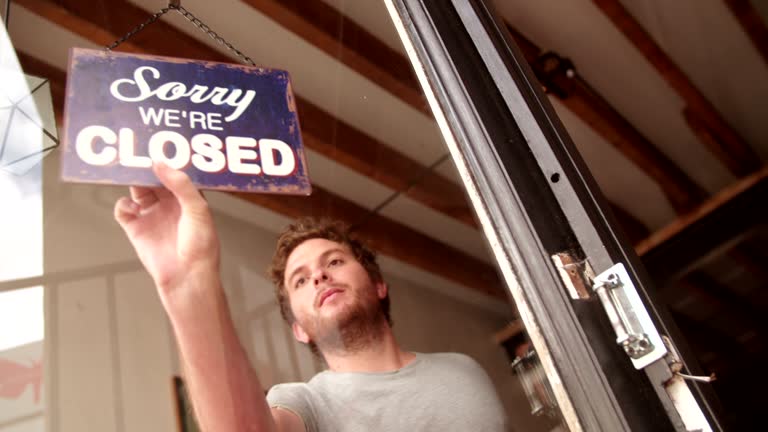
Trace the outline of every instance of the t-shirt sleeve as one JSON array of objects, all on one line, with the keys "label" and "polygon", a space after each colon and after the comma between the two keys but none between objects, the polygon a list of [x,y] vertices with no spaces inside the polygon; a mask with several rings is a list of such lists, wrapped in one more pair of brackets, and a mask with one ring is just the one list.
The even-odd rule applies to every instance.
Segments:
[{"label": "t-shirt sleeve", "polygon": [[267,395],[267,401],[270,407],[285,409],[292,412],[301,418],[306,428],[307,432],[318,432],[318,427],[312,402],[311,391],[305,383],[290,383],[286,384],[277,384],[270,389]]}]

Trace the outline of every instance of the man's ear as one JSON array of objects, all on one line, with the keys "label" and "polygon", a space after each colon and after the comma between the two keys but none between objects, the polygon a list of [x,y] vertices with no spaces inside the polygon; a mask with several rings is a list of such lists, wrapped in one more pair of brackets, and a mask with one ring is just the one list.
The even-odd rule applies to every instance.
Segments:
[{"label": "man's ear", "polygon": [[292,331],[294,336],[297,341],[306,344],[310,343],[310,338],[308,334],[304,330],[298,322],[294,321],[294,322],[291,326]]},{"label": "man's ear", "polygon": [[388,287],[386,283],[382,281],[383,282],[377,282],[375,285],[377,293],[377,295],[379,299],[383,299],[387,296],[388,292]]}]

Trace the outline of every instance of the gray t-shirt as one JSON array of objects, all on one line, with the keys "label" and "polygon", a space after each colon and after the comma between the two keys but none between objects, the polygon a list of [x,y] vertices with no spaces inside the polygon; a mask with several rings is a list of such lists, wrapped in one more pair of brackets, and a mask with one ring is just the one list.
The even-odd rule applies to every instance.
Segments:
[{"label": "gray t-shirt", "polygon": [[418,431],[463,432],[507,431],[506,415],[489,377],[479,364],[466,355],[454,353],[424,354],[416,352],[416,358],[403,368],[390,372],[341,373],[326,371],[317,374],[307,383],[278,384],[270,389],[267,399],[270,406],[288,409],[302,418],[308,432],[347,432],[351,431],[380,432]]}]

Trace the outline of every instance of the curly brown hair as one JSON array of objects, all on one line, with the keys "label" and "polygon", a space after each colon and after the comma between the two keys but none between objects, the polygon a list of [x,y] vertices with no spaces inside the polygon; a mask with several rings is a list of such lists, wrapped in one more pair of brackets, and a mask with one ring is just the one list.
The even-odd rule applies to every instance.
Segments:
[{"label": "curly brown hair", "polygon": [[[374,283],[383,282],[382,274],[376,259],[376,254],[371,248],[353,234],[350,227],[342,222],[326,219],[301,218],[288,225],[280,235],[277,244],[268,273],[275,287],[277,297],[283,319],[290,325],[294,323],[295,319],[291,309],[284,283],[287,259],[294,249],[307,240],[318,238],[329,240],[347,246],[357,260],[367,272],[370,278]],[[390,300],[388,295],[380,301],[381,309],[387,322],[392,325],[390,314]]]}]

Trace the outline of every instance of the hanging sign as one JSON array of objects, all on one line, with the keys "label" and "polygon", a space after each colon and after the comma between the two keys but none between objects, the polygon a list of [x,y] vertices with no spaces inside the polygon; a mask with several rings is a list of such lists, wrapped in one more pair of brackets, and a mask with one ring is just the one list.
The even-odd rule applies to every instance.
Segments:
[{"label": "hanging sign", "polygon": [[151,167],[153,160],[161,160],[173,168],[184,170],[200,188],[238,191],[309,195],[311,191],[293,94],[287,72],[246,66],[143,55],[138,55],[74,48],[70,53],[64,122],[65,135],[62,148],[62,180],[74,182],[143,185],[159,185]]}]

